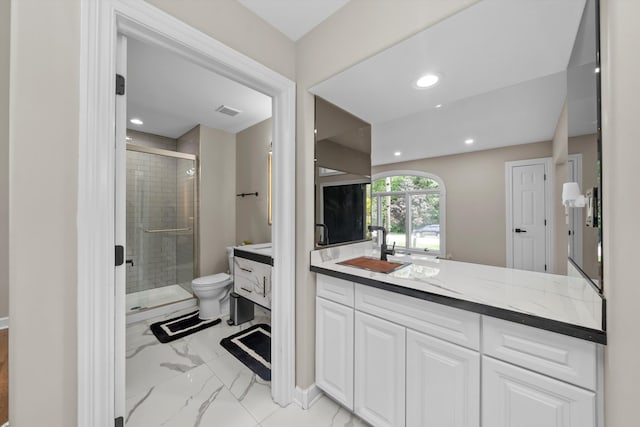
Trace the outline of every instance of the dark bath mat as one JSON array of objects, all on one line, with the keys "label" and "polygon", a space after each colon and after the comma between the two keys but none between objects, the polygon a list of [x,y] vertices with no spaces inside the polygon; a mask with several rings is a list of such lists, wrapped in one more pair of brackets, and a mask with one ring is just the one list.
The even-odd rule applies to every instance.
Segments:
[{"label": "dark bath mat", "polygon": [[167,343],[215,325],[221,322],[220,318],[216,319],[204,320],[199,319],[198,316],[199,310],[191,313],[167,320],[154,323],[150,326],[152,332],[161,343]]},{"label": "dark bath mat", "polygon": [[271,381],[271,343],[270,326],[266,324],[258,324],[221,340],[220,344],[245,365],[265,381]]}]

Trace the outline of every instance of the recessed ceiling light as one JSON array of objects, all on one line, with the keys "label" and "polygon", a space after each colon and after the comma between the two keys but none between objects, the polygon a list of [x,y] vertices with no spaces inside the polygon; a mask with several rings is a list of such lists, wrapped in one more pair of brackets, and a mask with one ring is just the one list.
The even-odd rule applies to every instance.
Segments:
[{"label": "recessed ceiling light", "polygon": [[400,156],[402,153],[400,151],[396,151],[395,153],[394,151],[394,156]]},{"label": "recessed ceiling light", "polygon": [[143,123],[143,121],[141,119],[137,118],[133,118],[129,121],[133,124],[138,125],[142,125]]},{"label": "recessed ceiling light", "polygon": [[416,86],[419,88],[427,88],[432,86],[436,84],[439,80],[439,76],[434,74],[426,74],[419,78],[416,82]]},{"label": "recessed ceiling light", "polygon": [[435,108],[438,109],[442,108],[442,104],[439,104],[435,105]]},{"label": "recessed ceiling light", "polygon": [[596,72],[594,73],[599,73],[600,71],[600,67],[596,67],[594,71]]},{"label": "recessed ceiling light", "polygon": [[470,139],[466,139],[465,142],[464,140],[465,144],[469,145],[474,143],[474,139],[468,138]]}]

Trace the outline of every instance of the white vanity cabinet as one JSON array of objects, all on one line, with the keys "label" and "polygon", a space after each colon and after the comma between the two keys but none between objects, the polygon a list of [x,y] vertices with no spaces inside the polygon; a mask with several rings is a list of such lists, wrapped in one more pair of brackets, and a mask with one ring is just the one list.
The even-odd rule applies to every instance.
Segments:
[{"label": "white vanity cabinet", "polygon": [[601,395],[601,383],[598,379],[598,350],[595,343],[485,316],[483,322],[483,345],[484,353],[482,363],[483,374],[482,379],[483,424],[498,427],[522,426],[527,427],[594,427],[602,424],[598,419],[598,399]]},{"label": "white vanity cabinet", "polygon": [[431,427],[602,427],[601,350],[592,342],[467,311],[382,289],[318,274],[316,306],[316,383],[322,390],[373,426]]},{"label": "white vanity cabinet", "polygon": [[353,411],[354,387],[354,311],[353,307],[354,293],[354,287],[353,283],[327,276],[318,275],[317,282],[316,315],[316,385],[337,401],[347,408]]},{"label": "white vanity cabinet", "polygon": [[240,257],[236,255],[234,258],[234,292],[268,309],[271,309],[271,289],[272,269],[271,265]]}]

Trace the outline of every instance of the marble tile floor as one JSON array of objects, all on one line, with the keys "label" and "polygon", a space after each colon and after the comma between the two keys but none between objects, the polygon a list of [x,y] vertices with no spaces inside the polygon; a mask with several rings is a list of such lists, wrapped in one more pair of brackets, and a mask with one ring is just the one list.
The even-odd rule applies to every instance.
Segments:
[{"label": "marble tile floor", "polygon": [[126,343],[126,404],[125,423],[127,427],[184,426],[202,427],[209,426],[242,427],[333,426],[367,426],[364,422],[325,396],[319,398],[309,410],[303,410],[294,403],[283,409],[271,400],[270,383],[262,380],[219,345],[220,339],[258,323],[270,323],[269,312],[257,307],[255,320],[238,326],[228,326],[224,317],[220,324],[167,344],[160,344],[148,328],[151,323],[192,311],[193,308],[128,325]]}]

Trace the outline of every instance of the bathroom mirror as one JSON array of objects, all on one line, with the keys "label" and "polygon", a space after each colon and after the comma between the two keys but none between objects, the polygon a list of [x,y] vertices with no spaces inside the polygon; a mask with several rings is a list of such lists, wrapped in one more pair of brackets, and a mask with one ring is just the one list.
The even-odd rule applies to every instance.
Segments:
[{"label": "bathroom mirror", "polygon": [[369,215],[368,199],[367,192],[369,187],[371,170],[371,125],[319,97],[315,97],[315,166],[316,246],[323,246],[363,240],[367,233],[366,227]]},{"label": "bathroom mirror", "polygon": [[[565,208],[561,203],[562,185],[574,178],[583,193],[589,191],[595,204],[601,199],[597,97],[597,2],[593,0],[481,0],[452,16],[310,88],[314,95],[371,124],[371,221],[389,228],[388,243],[410,252],[430,253],[446,259],[561,274],[587,274],[601,287],[600,228],[583,226],[588,216],[601,223],[601,212],[589,216],[584,208]],[[426,75],[433,85],[424,87],[418,80]]]}]

